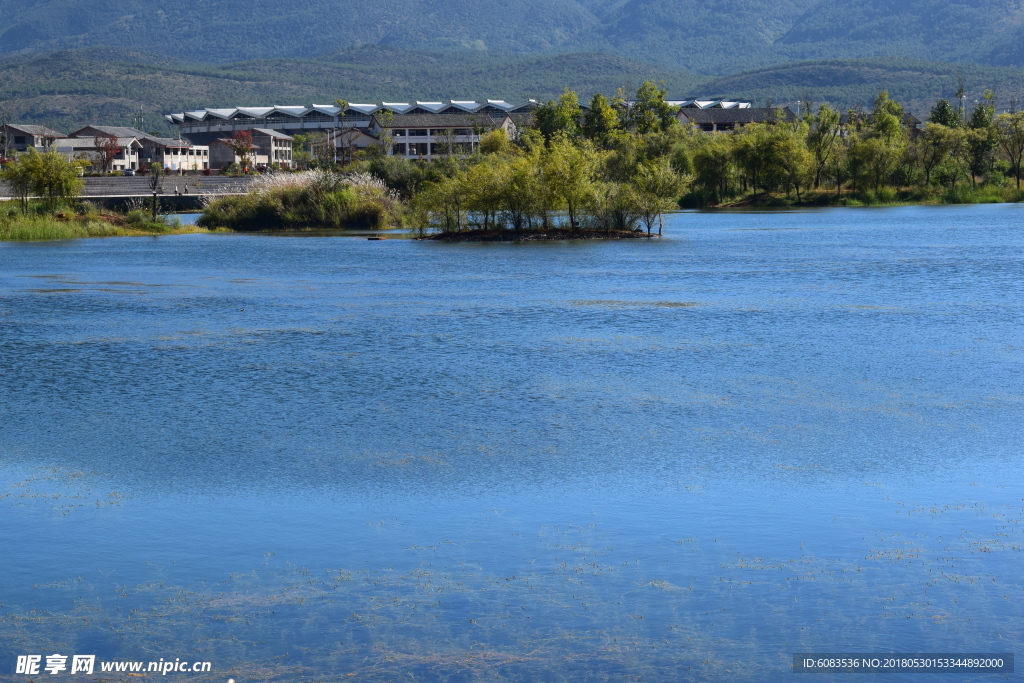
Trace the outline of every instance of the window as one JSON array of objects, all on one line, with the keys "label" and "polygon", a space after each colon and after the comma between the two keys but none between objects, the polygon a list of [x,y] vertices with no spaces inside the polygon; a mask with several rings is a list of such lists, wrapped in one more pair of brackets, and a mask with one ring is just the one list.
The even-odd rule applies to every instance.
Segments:
[{"label": "window", "polygon": [[461,129],[453,129],[453,133],[458,136],[467,136],[472,135],[472,129],[459,128]]},{"label": "window", "polygon": [[25,144],[26,138],[25,136],[14,136],[14,144]]},{"label": "window", "polygon": [[408,146],[408,155],[415,156],[413,155],[425,156],[429,154],[428,143],[410,143]]},{"label": "window", "polygon": [[407,134],[411,137],[428,137],[428,129],[409,129]]},{"label": "window", "polygon": [[405,137],[406,135],[406,129],[392,129],[392,133],[393,137]]},{"label": "window", "polygon": [[397,143],[393,145],[393,155],[400,156],[406,156],[406,143]]}]

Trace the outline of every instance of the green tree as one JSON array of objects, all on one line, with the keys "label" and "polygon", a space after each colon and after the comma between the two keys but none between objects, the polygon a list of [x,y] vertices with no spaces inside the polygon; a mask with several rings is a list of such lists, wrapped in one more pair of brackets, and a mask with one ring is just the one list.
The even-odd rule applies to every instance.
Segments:
[{"label": "green tree", "polygon": [[822,104],[814,118],[807,137],[808,146],[813,156],[814,161],[813,174],[813,181],[816,188],[820,186],[825,170],[841,143],[840,113],[832,109],[826,104]]},{"label": "green tree", "polygon": [[638,89],[631,107],[631,127],[640,136],[659,130],[666,130],[677,123],[675,116],[678,109],[665,100],[667,92],[663,87],[651,81],[645,81]]},{"label": "green tree", "polygon": [[541,131],[546,141],[550,141],[557,133],[574,140],[580,136],[580,121],[582,113],[576,93],[566,88],[557,101],[551,100],[534,110],[534,118],[537,129]]},{"label": "green tree", "polygon": [[967,142],[968,146],[970,174],[972,185],[976,185],[977,177],[986,175],[990,170],[995,157],[995,152],[999,145],[999,137],[995,125],[995,107],[994,96],[991,91],[986,90],[982,99],[978,101],[967,122],[968,134]]},{"label": "green tree", "polygon": [[48,210],[53,210],[71,201],[79,195],[83,186],[75,164],[68,161],[56,151],[40,153],[33,148],[29,148],[28,152],[21,155],[4,169],[1,176],[10,183],[15,194],[20,198],[23,211],[27,208],[28,197],[33,195],[40,198]]},{"label": "green tree", "polygon": [[600,93],[596,93],[591,100],[588,110],[584,118],[583,135],[594,143],[602,146],[606,145],[614,134],[620,130],[620,123],[618,115],[606,97]]},{"label": "green tree", "polygon": [[563,136],[558,136],[552,140],[544,158],[545,178],[553,198],[566,208],[569,215],[569,224],[572,229],[577,229],[580,210],[588,204],[594,195],[596,175],[598,164],[597,154],[589,145],[581,146],[576,145]]},{"label": "green tree", "polygon": [[733,167],[732,148],[726,136],[716,135],[699,147],[693,154],[694,184],[717,200],[719,204],[723,203],[727,196],[732,195],[732,184],[735,172]]},{"label": "green tree", "polygon": [[931,184],[933,173],[939,166],[948,161],[956,145],[956,128],[930,121],[925,124],[924,130],[913,142],[911,146],[911,154],[923,174],[923,181],[926,186]]},{"label": "green tree", "polygon": [[815,158],[807,148],[805,141],[807,136],[807,124],[802,122],[793,127],[778,125],[773,127],[777,131],[774,152],[781,174],[782,183],[788,195],[792,190],[796,194],[797,202],[801,202],[801,190],[806,188],[813,182],[815,166]]},{"label": "green tree", "polygon": [[1016,182],[1016,187],[1019,191],[1021,187],[1022,161],[1024,154],[1024,111],[1014,111],[1010,113],[1000,114],[995,121],[999,144],[1006,155]]},{"label": "green tree", "polygon": [[927,119],[928,122],[945,126],[951,128],[959,127],[962,123],[957,112],[945,98],[937,101],[935,106],[931,110]]},{"label": "green tree", "polygon": [[658,234],[662,235],[661,218],[664,212],[678,207],[678,199],[685,184],[683,179],[674,172],[669,162],[665,160],[661,162],[641,165],[631,184],[637,213],[647,232],[649,238],[652,233],[653,226],[656,221],[659,226]]},{"label": "green tree", "polygon": [[512,145],[504,129],[496,128],[481,135],[478,145],[478,149],[480,153],[485,155],[492,154],[503,154],[511,152]]}]

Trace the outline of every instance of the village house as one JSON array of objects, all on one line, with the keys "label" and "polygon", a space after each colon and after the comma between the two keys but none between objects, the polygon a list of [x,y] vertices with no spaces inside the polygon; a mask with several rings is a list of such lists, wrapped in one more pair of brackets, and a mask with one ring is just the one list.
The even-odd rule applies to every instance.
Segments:
[{"label": "village house", "polygon": [[8,154],[15,153],[24,153],[30,148],[34,148],[38,151],[45,151],[53,146],[56,140],[67,137],[66,136],[45,126],[16,124],[8,124],[0,128],[0,155],[6,149]]},{"label": "village house", "polygon": [[135,138],[141,146],[136,165],[129,167],[142,169],[154,163],[159,163],[167,170],[182,173],[188,171],[201,171],[210,169],[209,150],[207,146],[195,145],[184,139],[164,138],[130,127],[102,126],[88,126],[72,133],[72,137],[92,140],[98,136],[112,136],[122,139]]},{"label": "village house", "polygon": [[106,169],[103,168],[103,151],[94,137],[69,137],[58,140],[55,145],[55,150],[62,155],[69,161],[85,161],[88,165],[85,171],[97,173],[107,171],[123,172],[125,170],[139,168],[139,155],[142,149],[142,144],[134,137],[114,137],[117,150]]},{"label": "village house", "polygon": [[[254,128],[248,131],[252,136],[253,147],[248,156],[249,161],[258,170],[274,167],[289,169],[293,167],[293,146],[294,138],[272,129]],[[241,163],[242,159],[233,151],[231,138],[219,138],[209,143],[210,168],[221,170],[234,163]]]}]

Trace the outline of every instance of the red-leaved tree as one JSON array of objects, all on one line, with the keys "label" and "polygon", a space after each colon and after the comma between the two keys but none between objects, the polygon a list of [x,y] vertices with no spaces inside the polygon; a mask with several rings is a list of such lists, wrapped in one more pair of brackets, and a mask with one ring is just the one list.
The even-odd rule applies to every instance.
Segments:
[{"label": "red-leaved tree", "polygon": [[244,167],[248,167],[249,163],[248,156],[254,147],[252,131],[236,131],[232,137],[228,142],[229,147],[233,150],[234,154],[240,158],[240,164]]},{"label": "red-leaved tree", "polygon": [[94,144],[99,162],[102,168],[103,172],[109,172],[112,167],[114,160],[121,150],[118,138],[113,135],[103,134],[99,134],[94,137]]}]

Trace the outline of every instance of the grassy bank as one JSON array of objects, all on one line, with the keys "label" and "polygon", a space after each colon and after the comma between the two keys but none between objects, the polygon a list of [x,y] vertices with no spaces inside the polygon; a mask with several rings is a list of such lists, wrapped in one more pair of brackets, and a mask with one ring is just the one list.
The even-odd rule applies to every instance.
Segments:
[{"label": "grassy bank", "polygon": [[812,207],[873,207],[911,205],[975,204],[994,203],[1015,203],[1024,202],[1024,191],[1009,187],[985,185],[976,187],[962,186],[943,190],[914,188],[898,190],[884,188],[877,192],[860,192],[812,191],[802,193],[799,198],[794,194],[750,194],[719,204],[707,201],[707,197],[696,193],[687,194],[680,201],[681,208],[789,208]]},{"label": "grassy bank", "polygon": [[7,207],[0,207],[0,241],[34,241],[102,237],[154,235],[174,234],[204,231],[196,226],[183,226],[176,222],[152,221],[151,216],[141,211],[133,211],[125,215],[100,213],[93,211],[64,211],[44,214],[32,212],[22,213]]}]

